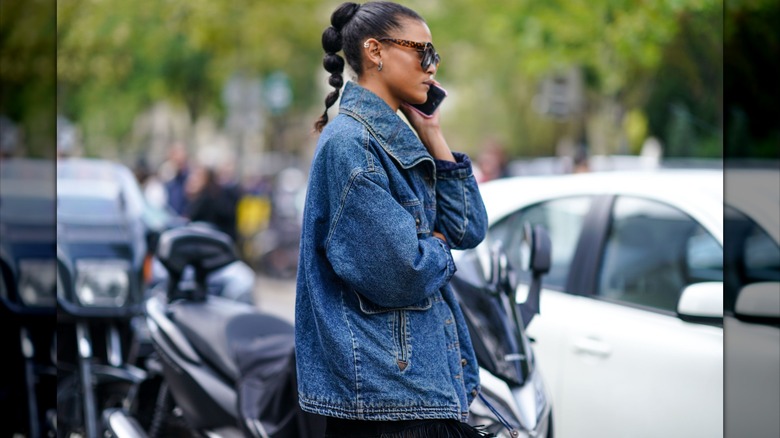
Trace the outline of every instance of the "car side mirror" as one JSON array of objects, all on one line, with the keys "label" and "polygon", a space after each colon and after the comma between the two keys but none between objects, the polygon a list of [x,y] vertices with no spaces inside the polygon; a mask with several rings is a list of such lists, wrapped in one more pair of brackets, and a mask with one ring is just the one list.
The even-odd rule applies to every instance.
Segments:
[{"label": "car side mirror", "polygon": [[735,305],[735,313],[737,318],[751,321],[760,322],[764,321],[777,323],[780,318],[780,282],[759,282],[746,285],[739,292]]},{"label": "car side mirror", "polygon": [[723,318],[723,282],[700,282],[685,287],[682,292],[678,302],[677,313],[684,320],[695,322],[702,322],[715,320],[719,320]]}]

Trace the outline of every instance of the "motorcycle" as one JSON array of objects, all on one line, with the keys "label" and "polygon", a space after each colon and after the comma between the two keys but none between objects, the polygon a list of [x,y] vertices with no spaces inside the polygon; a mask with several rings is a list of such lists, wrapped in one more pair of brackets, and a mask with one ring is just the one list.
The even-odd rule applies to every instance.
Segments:
[{"label": "motorcycle", "polygon": [[[162,376],[153,415],[129,411],[115,414],[127,422],[136,421],[147,435],[153,437],[180,434],[186,436],[310,437],[320,436],[324,430],[324,418],[304,412],[298,407],[294,349],[294,329],[288,322],[260,312],[251,306],[208,294],[206,283],[209,274],[233,261],[237,255],[225,236],[211,230],[184,227],[161,234],[157,255],[172,279],[164,289],[160,288],[146,301],[144,312]],[[541,374],[535,369],[531,346],[524,330],[533,315],[537,313],[541,277],[549,268],[550,243],[544,228],[529,229],[527,249],[532,279],[527,301],[516,306],[517,275],[508,264],[504,249],[495,248],[488,271],[483,273],[476,258],[464,258],[452,283],[461,301],[480,365],[482,392],[471,408],[473,425],[485,425],[487,430],[508,437],[551,437],[551,411]],[[187,266],[194,270],[194,281],[179,282]],[[119,438],[140,436],[114,431]]]}]

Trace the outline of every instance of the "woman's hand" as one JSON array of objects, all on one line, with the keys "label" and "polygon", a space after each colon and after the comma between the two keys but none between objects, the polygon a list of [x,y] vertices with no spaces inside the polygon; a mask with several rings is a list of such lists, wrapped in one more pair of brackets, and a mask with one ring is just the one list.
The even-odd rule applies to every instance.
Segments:
[{"label": "woman's hand", "polygon": [[443,234],[437,231],[433,231],[432,234],[434,237],[438,238],[444,242],[447,243],[447,239],[446,238]]},{"label": "woman's hand", "polygon": [[426,148],[433,158],[448,161],[455,161],[455,160],[440,128],[439,109],[436,110],[431,117],[424,117],[416,111],[411,108],[408,103],[403,103],[400,108]]}]

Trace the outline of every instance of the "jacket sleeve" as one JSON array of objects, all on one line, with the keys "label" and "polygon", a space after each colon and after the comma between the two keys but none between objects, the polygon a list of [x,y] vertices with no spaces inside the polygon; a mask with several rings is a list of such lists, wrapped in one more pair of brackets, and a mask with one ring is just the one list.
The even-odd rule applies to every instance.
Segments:
[{"label": "jacket sleeve", "polygon": [[390,195],[386,175],[375,171],[357,171],[350,179],[344,191],[339,208],[331,227],[325,247],[327,257],[337,275],[351,287],[374,303],[389,308],[410,306],[418,303],[433,294],[447,283],[455,272],[455,267],[448,245],[438,238],[432,237],[422,239],[418,238],[414,217]]},{"label": "jacket sleeve", "polygon": [[455,152],[456,163],[435,159],[437,180],[436,186],[437,200],[437,231],[441,232],[447,238],[447,242],[455,249],[466,249],[476,247],[484,238],[487,231],[487,214],[475,179],[473,175],[471,162],[467,155]]}]

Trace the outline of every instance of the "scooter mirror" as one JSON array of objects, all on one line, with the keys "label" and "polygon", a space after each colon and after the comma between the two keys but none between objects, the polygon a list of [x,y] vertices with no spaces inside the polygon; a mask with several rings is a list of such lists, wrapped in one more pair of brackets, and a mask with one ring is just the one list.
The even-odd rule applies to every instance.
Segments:
[{"label": "scooter mirror", "polygon": [[549,234],[545,228],[540,225],[532,225],[529,223],[524,223],[524,238],[521,247],[521,257],[523,269],[532,271],[534,275],[538,275],[548,273],[551,267],[551,242]]}]

